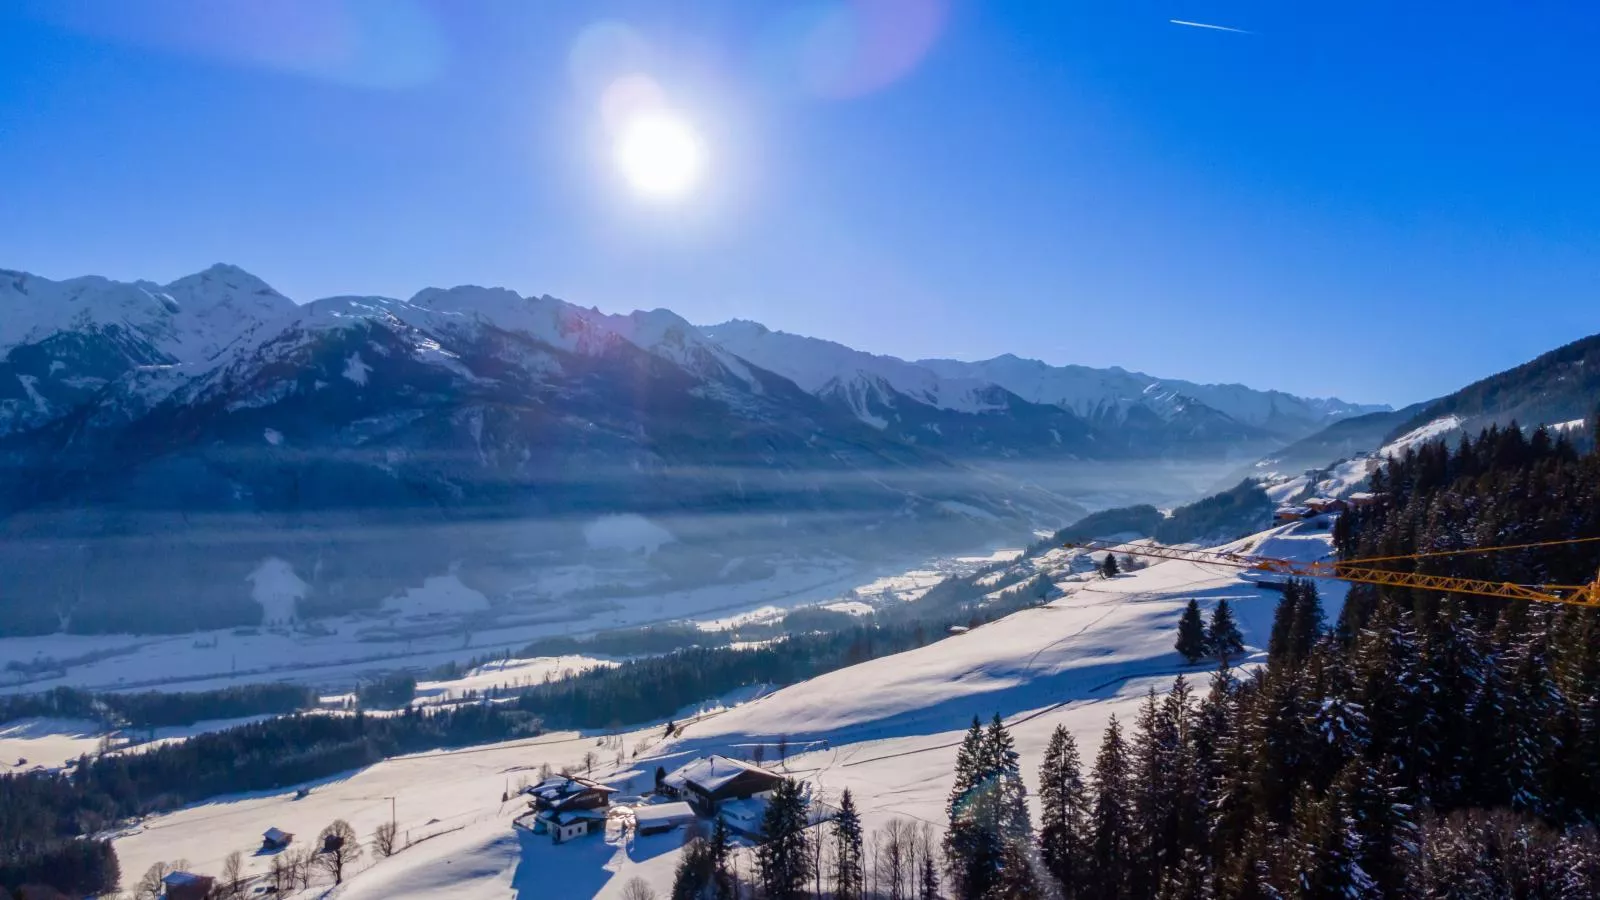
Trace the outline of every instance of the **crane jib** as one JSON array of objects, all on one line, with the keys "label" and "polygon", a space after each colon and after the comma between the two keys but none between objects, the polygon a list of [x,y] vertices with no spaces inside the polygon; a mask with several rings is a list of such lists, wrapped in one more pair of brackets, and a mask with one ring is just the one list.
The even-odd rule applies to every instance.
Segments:
[{"label": "crane jib", "polygon": [[1532,547],[1595,542],[1600,538],[1579,538],[1503,547],[1489,547],[1341,561],[1302,561],[1226,551],[1179,548],[1156,544],[1095,541],[1065,543],[1066,548],[1226,566],[1294,577],[1337,579],[1350,582],[1500,598],[1585,606],[1600,606],[1600,576],[1589,585],[1527,585],[1484,579],[1418,573],[1371,566],[1372,562],[1400,562],[1432,557],[1491,552]]}]

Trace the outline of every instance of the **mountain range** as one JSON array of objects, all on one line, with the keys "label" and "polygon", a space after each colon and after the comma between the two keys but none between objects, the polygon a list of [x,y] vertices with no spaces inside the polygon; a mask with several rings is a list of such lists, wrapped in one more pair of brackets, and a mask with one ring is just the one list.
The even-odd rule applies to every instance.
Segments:
[{"label": "mountain range", "polygon": [[[547,297],[479,287],[425,290],[408,299],[338,296],[298,305],[240,268],[220,265],[164,285],[89,277],[58,281],[0,270],[0,563],[11,576],[0,587],[0,633],[183,629],[259,623],[265,571],[305,617],[371,608],[388,595],[449,570],[493,600],[495,612],[561,607],[623,589],[641,590],[761,577],[796,554],[850,558],[961,547],[1059,525],[1087,511],[1079,500],[1029,473],[1155,460],[1223,470],[1375,407],[1018,359],[901,361],[737,321],[699,329],[666,309],[612,316]],[[530,584],[530,573],[551,566],[610,566],[626,555],[626,585],[595,584],[590,594],[560,595]]]}]

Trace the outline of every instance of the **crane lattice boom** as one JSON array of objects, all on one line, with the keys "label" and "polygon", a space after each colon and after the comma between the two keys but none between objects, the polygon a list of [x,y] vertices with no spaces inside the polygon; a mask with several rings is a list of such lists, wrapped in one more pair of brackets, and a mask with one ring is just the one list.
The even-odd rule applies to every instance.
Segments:
[{"label": "crane lattice boom", "polygon": [[[1527,585],[1453,576],[1433,575],[1375,567],[1372,563],[1414,560],[1418,558],[1461,553],[1481,553],[1532,546],[1478,548],[1473,550],[1349,560],[1304,562],[1260,555],[1204,549],[1189,549],[1152,544],[1096,541],[1066,543],[1066,548],[1220,565],[1294,577],[1335,579],[1358,583],[1403,587],[1482,596],[1594,607],[1600,606],[1600,577],[1588,585]],[[1548,545],[1586,542],[1594,539],[1547,542]]]}]

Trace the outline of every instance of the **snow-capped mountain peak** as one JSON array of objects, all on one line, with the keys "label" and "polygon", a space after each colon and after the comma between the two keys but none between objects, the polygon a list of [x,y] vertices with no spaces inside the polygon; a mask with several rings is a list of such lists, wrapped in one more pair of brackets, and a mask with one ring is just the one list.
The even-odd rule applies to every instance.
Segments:
[{"label": "snow-capped mountain peak", "polygon": [[150,281],[119,282],[94,275],[58,282],[21,272],[0,270],[0,350],[45,339],[60,331],[93,329],[122,329],[142,338],[172,362],[189,362],[209,358],[252,326],[293,312],[294,304],[263,281],[234,266],[220,264],[161,286]]},{"label": "snow-capped mountain peak", "polygon": [[890,407],[894,405],[892,394],[900,394],[922,404],[941,409],[965,412],[981,412],[1000,408],[988,395],[991,384],[977,379],[944,378],[935,373],[895,357],[870,354],[831,341],[772,331],[761,324],[740,319],[701,329],[705,336],[736,356],[789,379],[808,393],[839,398],[855,409],[858,419],[881,428],[882,418],[869,410],[868,399]]}]

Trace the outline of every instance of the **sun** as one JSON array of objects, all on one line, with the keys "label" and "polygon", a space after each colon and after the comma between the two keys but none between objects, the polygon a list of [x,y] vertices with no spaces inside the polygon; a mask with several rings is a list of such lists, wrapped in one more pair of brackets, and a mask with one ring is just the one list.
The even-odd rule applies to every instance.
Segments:
[{"label": "sun", "polygon": [[675,198],[686,194],[700,179],[704,163],[704,150],[699,136],[690,124],[678,116],[663,111],[653,111],[636,115],[623,124],[615,144],[615,160],[630,185],[641,194],[659,198]]}]

